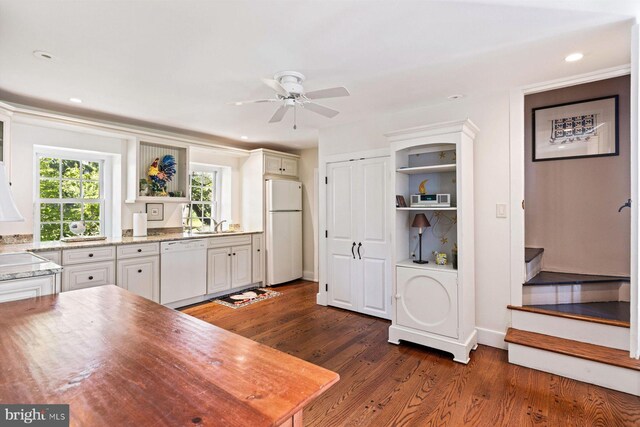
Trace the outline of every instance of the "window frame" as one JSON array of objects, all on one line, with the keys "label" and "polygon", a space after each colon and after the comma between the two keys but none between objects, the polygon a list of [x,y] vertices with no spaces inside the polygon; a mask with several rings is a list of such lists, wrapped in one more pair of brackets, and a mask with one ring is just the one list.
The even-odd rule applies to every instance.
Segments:
[{"label": "window frame", "polygon": [[[223,171],[221,167],[196,163],[191,163],[190,166],[188,188],[188,195],[189,199],[188,208],[188,214],[190,215],[193,210],[193,204],[204,205],[210,204],[212,205],[210,218],[212,219],[211,226],[214,226],[213,220],[219,223],[221,216],[222,179]],[[194,173],[213,173],[214,177],[212,181],[212,201],[210,202],[192,200],[192,180]],[[186,221],[185,225],[189,225],[189,216],[184,216],[183,214],[183,221]],[[201,188],[207,188],[202,186],[197,186]],[[202,219],[207,217],[198,217]]]},{"label": "window frame", "polygon": [[[108,210],[111,203],[111,185],[108,180],[111,176],[111,158],[107,155],[103,155],[79,150],[48,147],[34,147],[34,176],[33,185],[34,189],[33,196],[34,203],[33,234],[34,241],[41,242],[41,203],[61,204],[60,221],[61,232],[60,239],[64,238],[63,232],[64,222],[63,211],[65,203],[76,203],[80,204],[91,203],[100,203],[100,235],[107,235],[111,227],[111,219]],[[65,160],[78,161],[96,162],[100,164],[99,180],[87,180],[91,182],[98,182],[99,188],[99,199],[69,198],[40,198],[40,160],[43,157]],[[76,180],[72,178],[64,178],[60,175],[58,179],[59,182]],[[84,182],[81,169],[80,183]]]}]

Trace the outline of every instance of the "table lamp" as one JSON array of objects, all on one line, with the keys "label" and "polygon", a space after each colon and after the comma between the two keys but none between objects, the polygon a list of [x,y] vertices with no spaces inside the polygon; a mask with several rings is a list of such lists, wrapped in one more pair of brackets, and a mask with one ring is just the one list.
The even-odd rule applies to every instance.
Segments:
[{"label": "table lamp", "polygon": [[16,221],[14,222],[24,221],[24,219],[18,210],[11,194],[9,181],[6,172],[4,163],[0,161],[0,221]]},{"label": "table lamp", "polygon": [[416,215],[415,216],[411,226],[415,228],[419,228],[419,260],[413,260],[414,263],[421,264],[425,264],[429,262],[422,259],[422,237],[423,229],[431,226],[425,214],[421,213]]}]

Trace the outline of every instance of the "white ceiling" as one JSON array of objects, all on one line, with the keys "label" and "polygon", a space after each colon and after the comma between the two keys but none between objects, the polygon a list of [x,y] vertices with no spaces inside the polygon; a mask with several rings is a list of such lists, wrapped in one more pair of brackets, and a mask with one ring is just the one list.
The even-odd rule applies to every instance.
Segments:
[{"label": "white ceiling", "polygon": [[[101,0],[67,1],[0,0],[0,92],[5,98],[37,100],[69,106],[69,97],[82,98],[81,108],[235,139],[245,134],[256,146],[268,142],[299,149],[316,145],[318,128],[354,121],[376,114],[448,102],[447,96],[458,92],[473,97],[500,88],[552,79],[629,63],[630,16],[637,12],[638,1],[539,1],[527,0],[465,1],[310,1],[247,0],[219,1],[117,1]],[[331,120],[303,110],[298,115],[298,130],[293,131],[291,113],[279,124],[266,123],[277,106],[270,104],[235,106],[227,104],[237,100],[271,97],[272,91],[258,79],[289,68],[307,75],[306,90],[345,85],[353,96],[321,101],[342,113]],[[574,51],[583,51],[586,57],[578,63],[566,64],[562,58]],[[51,61],[34,58],[33,50],[46,50],[55,56]]]}]

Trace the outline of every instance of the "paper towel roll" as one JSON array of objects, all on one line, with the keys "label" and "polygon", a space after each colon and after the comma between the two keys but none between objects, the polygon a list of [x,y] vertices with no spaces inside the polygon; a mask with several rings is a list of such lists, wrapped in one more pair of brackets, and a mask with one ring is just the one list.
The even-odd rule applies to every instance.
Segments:
[{"label": "paper towel roll", "polygon": [[133,213],[133,237],[140,237],[147,236],[147,213]]}]

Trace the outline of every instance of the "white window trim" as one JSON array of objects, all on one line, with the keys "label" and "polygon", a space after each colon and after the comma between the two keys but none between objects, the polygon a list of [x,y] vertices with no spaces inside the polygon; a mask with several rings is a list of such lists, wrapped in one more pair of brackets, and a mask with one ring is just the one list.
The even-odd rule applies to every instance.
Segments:
[{"label": "white window trim", "polygon": [[[214,195],[215,213],[212,211],[212,216],[218,223],[222,218],[222,203],[224,192],[223,183],[224,167],[206,164],[196,163],[190,163],[189,180],[189,192],[191,189],[191,177],[194,172],[202,172],[215,173]],[[190,203],[194,205],[194,202]]]},{"label": "white window trim", "polygon": [[34,165],[33,172],[33,201],[34,206],[33,211],[33,216],[34,241],[40,241],[40,209],[39,184],[40,177],[39,162],[39,157],[44,157],[63,158],[73,160],[99,162],[101,163],[100,185],[101,199],[97,200],[93,199],[47,199],[55,203],[62,203],[62,200],[73,203],[101,202],[101,215],[100,219],[101,229],[101,235],[112,235],[113,225],[113,219],[116,214],[120,215],[119,210],[113,209],[113,176],[113,161],[112,156],[106,153],[101,153],[70,149],[34,145],[34,152],[33,159]]}]

